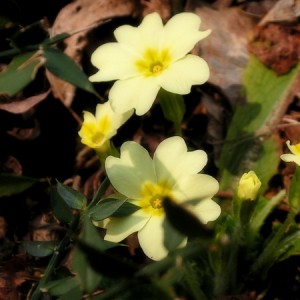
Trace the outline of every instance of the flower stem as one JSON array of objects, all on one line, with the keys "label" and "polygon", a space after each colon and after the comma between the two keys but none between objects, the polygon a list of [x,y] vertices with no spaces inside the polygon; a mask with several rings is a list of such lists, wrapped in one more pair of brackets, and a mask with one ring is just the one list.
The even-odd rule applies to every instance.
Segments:
[{"label": "flower stem", "polygon": [[294,220],[295,215],[295,211],[290,211],[285,221],[280,227],[269,242],[264,249],[262,253],[258,258],[252,267],[251,272],[256,274],[264,269],[265,269],[266,272],[272,264],[276,261],[277,257],[277,255],[278,245],[281,239],[287,231],[290,226]]},{"label": "flower stem", "polygon": [[64,237],[60,242],[56,249],[55,248],[54,252],[42,277],[35,289],[30,299],[31,300],[37,300],[41,299],[43,286],[49,281],[54,270],[61,258],[65,249],[68,245],[70,242],[73,230],[77,227],[79,219],[79,215],[75,216],[70,226],[70,230]]},{"label": "flower stem", "polygon": [[159,92],[159,101],[165,118],[170,121],[174,123],[174,128],[177,135],[182,136],[182,132],[181,125],[185,112],[185,104],[182,95],[174,94],[161,89]]}]

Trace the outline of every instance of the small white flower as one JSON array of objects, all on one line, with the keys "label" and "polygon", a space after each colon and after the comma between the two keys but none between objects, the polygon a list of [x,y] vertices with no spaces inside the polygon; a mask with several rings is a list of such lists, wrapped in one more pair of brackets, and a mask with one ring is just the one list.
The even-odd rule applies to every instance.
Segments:
[{"label": "small white flower", "polygon": [[164,27],[161,17],[156,13],[152,13],[146,16],[138,27],[127,25],[117,28],[114,33],[117,42],[104,44],[95,50],[90,61],[100,70],[88,79],[94,82],[117,80],[110,90],[109,96],[113,110],[121,114],[135,107],[137,115],[143,115],[150,109],[160,88],[176,94],[189,94],[192,85],[202,84],[209,79],[209,69],[207,63],[201,58],[195,55],[187,54],[192,50],[196,43],[210,34],[210,30],[199,31],[201,20],[199,16],[193,13],[183,12],[172,17]]},{"label": "small white flower", "polygon": [[[181,137],[176,136],[167,139],[160,143],[156,150],[152,161],[148,151],[136,142],[126,142],[122,145],[120,158],[110,156],[106,159],[105,166],[108,177],[116,190],[127,197],[131,203],[141,207],[138,211],[126,217],[118,218],[110,218],[101,223],[106,230],[105,240],[119,242],[132,233],[137,232],[140,245],[146,255],[153,260],[158,260],[167,255],[167,250],[163,245],[164,235],[162,224],[165,217],[163,206],[163,199],[167,197],[179,203],[183,203],[188,200],[200,199],[196,205],[185,205],[204,223],[215,220],[220,214],[220,206],[210,198],[218,191],[219,184],[213,177],[203,174],[198,174],[207,163],[207,155],[203,150],[197,150],[188,152],[186,144]],[[181,246],[187,244],[185,240]]]}]

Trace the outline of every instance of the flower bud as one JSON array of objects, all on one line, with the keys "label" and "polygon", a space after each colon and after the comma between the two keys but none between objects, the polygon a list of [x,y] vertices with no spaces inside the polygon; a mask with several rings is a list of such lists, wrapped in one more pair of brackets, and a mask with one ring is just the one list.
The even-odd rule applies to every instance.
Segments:
[{"label": "flower bud", "polygon": [[237,194],[240,199],[245,200],[255,200],[256,197],[261,186],[261,182],[257,176],[254,171],[249,171],[248,173],[244,173],[240,179],[237,190]]}]

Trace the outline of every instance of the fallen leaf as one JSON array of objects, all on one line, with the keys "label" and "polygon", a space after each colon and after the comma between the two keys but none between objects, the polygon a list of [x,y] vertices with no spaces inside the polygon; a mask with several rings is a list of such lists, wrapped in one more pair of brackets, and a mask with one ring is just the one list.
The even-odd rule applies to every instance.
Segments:
[{"label": "fallen leaf", "polygon": [[29,97],[26,99],[18,101],[14,101],[10,103],[0,103],[0,109],[7,111],[11,113],[18,114],[24,113],[26,112],[39,103],[45,99],[49,95],[50,91],[50,90],[47,91],[38,95],[33,96]]},{"label": "fallen leaf", "polygon": [[[117,17],[135,15],[137,8],[136,1],[132,0],[77,0],[67,5],[60,11],[55,20],[50,33],[52,37],[61,33],[67,32],[72,35],[64,41],[65,47],[64,52],[76,62],[80,65],[83,51],[88,42],[87,37],[87,33],[98,26],[104,21],[111,18]],[[45,73],[51,85],[54,97],[58,98],[63,102],[65,106],[70,107],[73,100],[76,88],[72,85],[58,78],[49,72]]]},{"label": "fallen leaf", "polygon": [[254,36],[252,40],[249,44],[249,51],[258,57],[261,62],[273,70],[279,75],[285,74],[299,62],[300,58],[300,26],[292,24],[280,23],[267,23],[256,27]]},{"label": "fallen leaf", "polygon": [[215,10],[208,7],[195,8],[195,13],[201,17],[201,30],[211,29],[212,33],[195,47],[193,53],[199,55],[207,61],[210,69],[210,77],[209,82],[221,88],[231,102],[236,102],[240,95],[241,82],[241,78],[248,61],[249,56],[247,47],[250,34],[258,21],[252,17],[243,13],[239,7],[231,7],[220,10]]}]

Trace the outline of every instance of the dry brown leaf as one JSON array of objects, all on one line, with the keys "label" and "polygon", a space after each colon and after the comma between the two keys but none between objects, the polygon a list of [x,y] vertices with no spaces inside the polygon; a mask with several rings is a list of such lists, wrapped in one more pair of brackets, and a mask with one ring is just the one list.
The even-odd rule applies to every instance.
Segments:
[{"label": "dry brown leaf", "polygon": [[50,90],[47,91],[38,95],[36,95],[20,101],[16,101],[9,103],[4,103],[0,104],[0,109],[7,111],[14,114],[19,114],[24,113],[26,112],[39,103],[45,99],[49,95],[50,91]]},{"label": "dry brown leaf", "polygon": [[142,15],[143,17],[150,13],[155,12],[157,12],[161,17],[164,22],[165,22],[170,18],[172,9],[171,6],[173,5],[170,3],[175,1],[165,0],[141,0],[141,4],[143,5],[143,10]]},{"label": "dry brown leaf", "polygon": [[211,29],[212,33],[205,39],[201,41],[195,48],[193,53],[202,56],[207,62],[211,71],[209,82],[221,88],[230,101],[234,101],[239,97],[241,84],[241,78],[248,60],[248,53],[247,46],[252,30],[256,24],[257,20],[248,15],[244,14],[239,7],[224,8],[221,10],[214,10],[208,7],[195,8],[195,13],[199,15],[202,21],[200,30]]},{"label": "dry brown leaf", "polygon": [[34,126],[29,128],[22,128],[16,127],[6,132],[10,135],[19,140],[32,140],[36,138],[40,135],[40,128],[39,124],[37,120],[34,121]]},{"label": "dry brown leaf", "polygon": [[[65,40],[65,48],[64,52],[76,62],[80,65],[83,50],[88,41],[86,36],[90,29],[94,28],[101,24],[104,21],[110,18],[125,16],[135,15],[137,11],[137,1],[133,0],[76,0],[63,8],[57,16],[51,30],[51,36],[66,32],[71,34],[77,32]],[[75,87],[68,83],[47,72],[46,74],[51,85],[54,96],[62,101],[67,107],[71,106],[74,97]]]},{"label": "dry brown leaf", "polygon": [[0,161],[0,171],[3,172],[12,173],[18,175],[22,175],[23,171],[22,166],[18,160],[13,156],[7,156],[3,161]]},{"label": "dry brown leaf", "polygon": [[300,1],[298,0],[278,0],[272,8],[265,16],[262,20],[261,19],[260,25],[262,25],[269,22],[297,22],[297,21],[300,16]]}]

